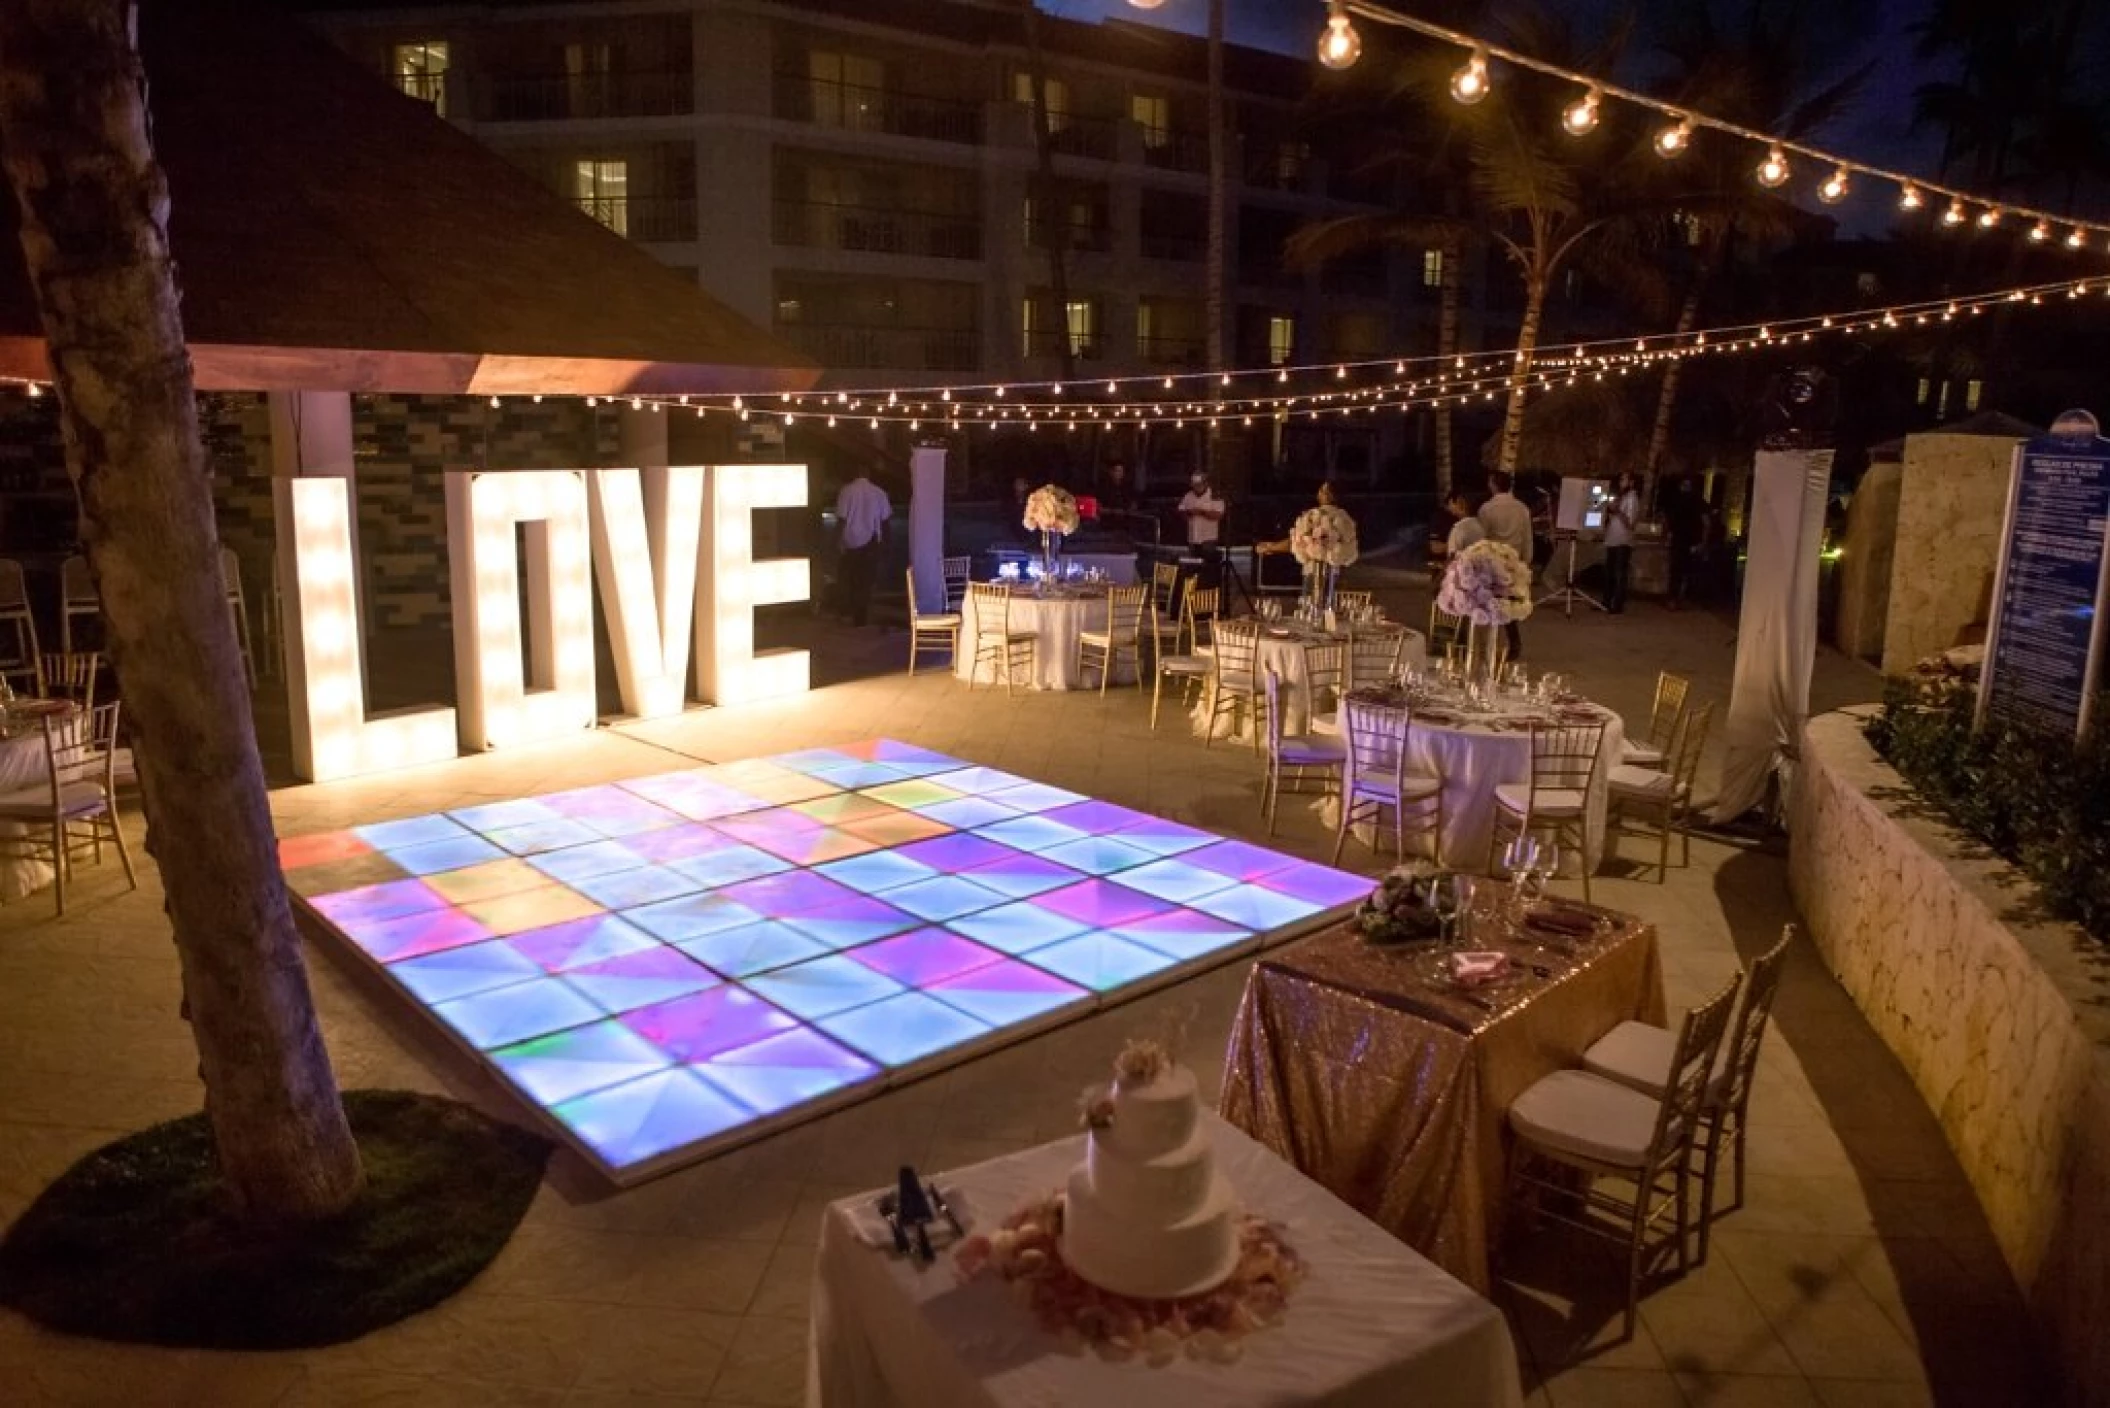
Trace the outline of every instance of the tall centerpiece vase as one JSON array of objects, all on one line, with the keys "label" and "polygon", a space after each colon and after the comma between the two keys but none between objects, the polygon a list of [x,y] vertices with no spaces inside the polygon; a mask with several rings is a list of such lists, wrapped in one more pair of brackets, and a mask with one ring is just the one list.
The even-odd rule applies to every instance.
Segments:
[{"label": "tall centerpiece vase", "polygon": [[1057,565],[1060,549],[1060,535],[1044,529],[1040,534],[1041,546],[1041,574],[1043,582],[1054,582],[1057,576]]},{"label": "tall centerpiece vase", "polygon": [[1502,628],[1498,625],[1485,625],[1474,623],[1468,627],[1466,674],[1468,682],[1487,684],[1499,676],[1505,651],[1505,643]]}]

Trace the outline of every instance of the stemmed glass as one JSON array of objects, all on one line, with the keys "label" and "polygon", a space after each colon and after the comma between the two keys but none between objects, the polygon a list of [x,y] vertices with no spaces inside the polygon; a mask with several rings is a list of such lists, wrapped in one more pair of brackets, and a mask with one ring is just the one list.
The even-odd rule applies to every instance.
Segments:
[{"label": "stemmed glass", "polygon": [[1515,835],[1505,848],[1503,854],[1503,864],[1511,879],[1511,905],[1519,922],[1528,902],[1527,892],[1533,873],[1540,862],[1540,841],[1528,831]]},{"label": "stemmed glass", "polygon": [[1533,886],[1536,896],[1543,897],[1552,881],[1558,878],[1561,872],[1564,858],[1562,849],[1557,841],[1550,838],[1539,842],[1536,862],[1533,867]]},{"label": "stemmed glass", "polygon": [[1453,873],[1447,872],[1435,877],[1430,885],[1429,902],[1439,921],[1441,945],[1446,948],[1451,946],[1452,929],[1461,908],[1463,897],[1460,887],[1460,877]]}]

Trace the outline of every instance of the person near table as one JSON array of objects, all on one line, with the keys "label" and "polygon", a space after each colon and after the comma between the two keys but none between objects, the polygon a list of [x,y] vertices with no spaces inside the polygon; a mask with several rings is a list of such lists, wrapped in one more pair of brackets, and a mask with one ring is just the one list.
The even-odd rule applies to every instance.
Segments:
[{"label": "person near table", "polygon": [[1135,495],[1125,461],[1117,456],[1107,465],[1096,495],[1103,512],[1128,513],[1134,510]]},{"label": "person near table", "polygon": [[1633,535],[1641,512],[1640,498],[1635,477],[1631,472],[1622,472],[1617,478],[1614,491],[1606,509],[1605,532],[1606,571],[1607,577],[1606,608],[1608,614],[1624,614],[1629,593],[1633,548]]},{"label": "person near table", "polygon": [[[1506,545],[1516,552],[1529,571],[1533,558],[1533,517],[1531,511],[1513,492],[1514,480],[1508,472],[1498,470],[1491,473],[1489,479],[1491,495],[1480,507],[1476,516],[1486,538]],[[1508,660],[1516,663],[1524,658],[1521,636],[1517,623],[1513,621],[1504,626]]]},{"label": "person near table", "polygon": [[867,469],[860,467],[838,493],[835,510],[842,536],[837,577],[837,609],[852,625],[860,627],[868,624],[870,606],[886,524],[893,512],[887,493],[870,479]]},{"label": "person near table", "polygon": [[1476,513],[1471,494],[1463,488],[1453,488],[1446,505],[1454,519],[1445,543],[1445,556],[1447,560],[1454,559],[1468,547],[1486,538],[1487,534]]},{"label": "person near table", "polygon": [[1221,556],[1219,544],[1227,507],[1224,500],[1216,494],[1205,471],[1197,471],[1190,476],[1190,488],[1177,505],[1176,512],[1184,519],[1186,526],[1186,542],[1190,552],[1204,560],[1199,579],[1203,587],[1216,587],[1221,581]]},{"label": "person near table", "polygon": [[1674,611],[1681,610],[1690,591],[1694,559],[1705,533],[1707,504],[1690,476],[1681,474],[1671,482],[1663,501],[1668,547],[1668,608]]}]

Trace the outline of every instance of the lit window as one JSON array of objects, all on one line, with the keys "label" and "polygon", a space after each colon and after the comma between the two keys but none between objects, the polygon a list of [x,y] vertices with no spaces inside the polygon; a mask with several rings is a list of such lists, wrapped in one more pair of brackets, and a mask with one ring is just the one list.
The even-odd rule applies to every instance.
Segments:
[{"label": "lit window", "polygon": [[1970,412],[1975,412],[1979,409],[1983,388],[1983,380],[1975,379],[1969,379],[1966,384],[1965,409]]},{"label": "lit window", "polygon": [[880,60],[862,55],[818,50],[809,52],[807,58],[812,120],[819,125],[857,130],[884,130],[885,68]]},{"label": "lit window", "polygon": [[618,234],[628,234],[627,162],[622,160],[584,159],[574,162],[572,196],[582,210]]},{"label": "lit window", "polygon": [[1146,301],[1138,305],[1136,323],[1139,354],[1147,360],[1152,352],[1155,339],[1155,311],[1153,305]]},{"label": "lit window", "polygon": [[1424,253],[1422,269],[1422,283],[1425,288],[1440,288],[1444,281],[1444,252],[1440,249],[1426,249]]},{"label": "lit window", "polygon": [[1287,363],[1292,355],[1294,343],[1294,318],[1287,316],[1271,316],[1268,321],[1268,356],[1270,365],[1282,365]]},{"label": "lit window", "polygon": [[[1069,125],[1071,112],[1066,81],[1048,76],[1043,82],[1047,108],[1046,128],[1051,135],[1063,132]],[[1021,71],[1014,74],[1013,87],[1014,100],[1030,110],[1034,108],[1034,75],[1029,72]]]},{"label": "lit window", "polygon": [[1309,144],[1297,141],[1283,141],[1276,145],[1274,159],[1274,174],[1276,183],[1282,187],[1293,187],[1302,182],[1310,155]]},{"label": "lit window", "polygon": [[1141,127],[1145,146],[1154,150],[1168,145],[1171,137],[1169,100],[1161,95],[1136,94],[1131,98],[1131,118]]},{"label": "lit window", "polygon": [[1949,404],[1951,388],[1951,383],[1945,380],[1940,386],[1935,414],[1938,421],[1946,419],[1949,413]]},{"label": "lit window", "polygon": [[1931,393],[1931,383],[1930,379],[1923,377],[1917,381],[1916,404],[1923,406],[1927,404]]},{"label": "lit window", "polygon": [[1089,300],[1070,300],[1066,306],[1066,321],[1070,353],[1075,356],[1090,356],[1094,343],[1096,318],[1094,304]]},{"label": "lit window", "polygon": [[448,43],[440,39],[394,45],[392,56],[392,65],[395,82],[404,93],[432,104],[439,115],[446,116],[446,76],[448,68]]}]

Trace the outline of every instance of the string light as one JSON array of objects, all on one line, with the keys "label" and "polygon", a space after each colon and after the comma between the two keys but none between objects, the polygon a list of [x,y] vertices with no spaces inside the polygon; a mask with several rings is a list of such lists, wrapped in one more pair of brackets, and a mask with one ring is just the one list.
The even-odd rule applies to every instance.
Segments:
[{"label": "string light", "polygon": [[2039,220],[2035,223],[2029,231],[2028,238],[2035,243],[2042,243],[2049,239],[2050,228],[2047,222]]},{"label": "string light", "polygon": [[1917,186],[1908,181],[1900,185],[1899,207],[1907,212],[1920,210],[1924,204],[1924,200]]},{"label": "string light", "polygon": [[1597,85],[1593,85],[1565,108],[1562,117],[1563,128],[1572,136],[1582,136],[1596,128],[1599,121],[1599,108],[1602,95]]},{"label": "string light", "polygon": [[1362,39],[1349,18],[1340,0],[1331,0],[1327,23],[1319,41],[1317,50],[1319,61],[1326,67],[1333,70],[1345,70],[1357,62],[1362,52]]},{"label": "string light", "polygon": [[1964,205],[1961,200],[1952,199],[1951,203],[1944,211],[1941,217],[1942,223],[1946,226],[1959,226],[1964,223],[1966,214]]},{"label": "string light", "polygon": [[1846,167],[1840,166],[1818,187],[1818,198],[1826,204],[1836,204],[1848,194],[1850,187],[1850,173]]},{"label": "string light", "polygon": [[1998,207],[1989,206],[1979,214],[1977,223],[1980,227],[1990,229],[2000,224],[2002,213]]},{"label": "string light", "polygon": [[1759,184],[1769,189],[1780,187],[1787,181],[1791,173],[1790,165],[1784,150],[1776,144],[1770,147],[1766,155],[1756,168],[1755,174]]},{"label": "string light", "polygon": [[1455,101],[1468,106],[1480,103],[1491,89],[1485,50],[1475,46],[1466,62],[1453,75],[1450,82],[1450,93]]},{"label": "string light", "polygon": [[2074,227],[2065,239],[2065,244],[2069,249],[2078,250],[2084,247],[2086,243],[2086,236],[2080,227]]},{"label": "string light", "polygon": [[1692,126],[1690,120],[1679,116],[1675,121],[1659,130],[1653,138],[1653,147],[1658,155],[1666,159],[1675,159],[1683,155],[1689,147],[1692,136]]}]

